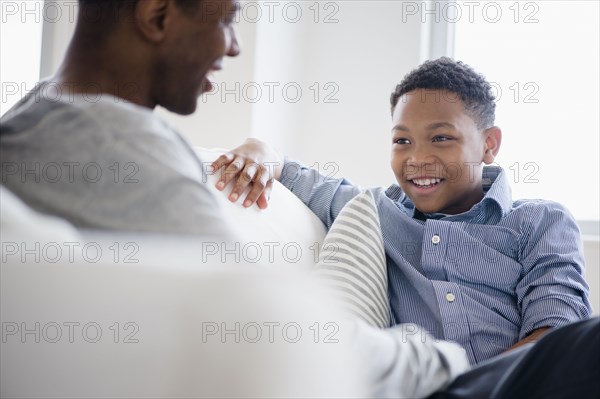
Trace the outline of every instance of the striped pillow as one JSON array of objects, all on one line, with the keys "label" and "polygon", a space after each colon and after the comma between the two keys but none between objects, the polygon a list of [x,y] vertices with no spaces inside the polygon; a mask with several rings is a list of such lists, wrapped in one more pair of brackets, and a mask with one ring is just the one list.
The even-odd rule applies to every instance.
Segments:
[{"label": "striped pillow", "polygon": [[387,278],[386,261],[379,218],[373,194],[367,189],[347,203],[334,222],[324,241],[315,272],[320,279],[324,281],[341,303],[342,309],[363,320],[369,324],[381,328],[388,327],[390,323],[389,312],[389,304],[387,294]]}]

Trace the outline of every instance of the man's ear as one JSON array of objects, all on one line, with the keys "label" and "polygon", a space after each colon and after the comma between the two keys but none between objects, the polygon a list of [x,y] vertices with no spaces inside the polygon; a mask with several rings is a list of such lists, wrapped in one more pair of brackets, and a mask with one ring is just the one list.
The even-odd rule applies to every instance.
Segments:
[{"label": "man's ear", "polygon": [[134,14],[135,16],[134,23],[144,37],[151,42],[160,42],[165,38],[166,32],[166,25],[169,21],[170,8],[175,6],[170,0],[143,0],[136,2]]},{"label": "man's ear", "polygon": [[490,164],[494,162],[494,160],[498,153],[501,145],[502,137],[502,133],[499,127],[494,126],[485,130],[483,133],[485,137],[484,151],[483,162],[486,164]]}]

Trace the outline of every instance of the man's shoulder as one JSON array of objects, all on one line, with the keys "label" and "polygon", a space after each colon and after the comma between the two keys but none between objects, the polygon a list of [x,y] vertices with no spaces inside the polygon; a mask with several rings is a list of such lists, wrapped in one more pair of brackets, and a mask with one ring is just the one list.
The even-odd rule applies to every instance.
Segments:
[{"label": "man's shoulder", "polygon": [[157,131],[168,130],[165,125],[154,116],[151,110],[140,107],[108,94],[99,94],[94,97],[62,93],[51,96],[47,87],[47,82],[40,82],[37,86],[4,115],[1,120],[0,134],[3,141],[21,139],[27,139],[28,134],[35,133],[37,140],[41,131],[45,134],[52,134],[58,131],[62,138],[67,138],[70,131],[87,134],[88,139],[96,134],[105,134],[110,131],[118,133],[134,129],[140,131]]},{"label": "man's shoulder", "polygon": [[98,121],[97,115],[87,109],[79,107],[72,103],[61,101],[52,101],[46,98],[32,96],[19,103],[5,114],[2,118],[1,123],[1,138],[4,140],[23,139],[27,139],[32,132],[42,131],[52,135],[55,129],[60,131],[63,135],[69,131],[75,129],[79,131],[89,128],[90,124],[95,127],[89,131],[92,133],[96,130],[104,130],[105,126]]},{"label": "man's shoulder", "polygon": [[31,94],[20,101],[5,114],[0,121],[1,125],[0,132],[3,139],[14,137],[17,135],[28,131],[34,129],[41,124],[46,124],[50,117],[61,116],[60,120],[76,118],[81,112],[75,107],[69,104],[58,101],[53,101]]}]

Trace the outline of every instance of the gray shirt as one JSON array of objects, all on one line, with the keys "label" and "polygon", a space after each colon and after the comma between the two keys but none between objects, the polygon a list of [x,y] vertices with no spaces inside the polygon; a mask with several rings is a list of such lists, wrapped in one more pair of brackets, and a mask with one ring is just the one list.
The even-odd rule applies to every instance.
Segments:
[{"label": "gray shirt", "polygon": [[149,110],[105,93],[92,99],[58,92],[56,84],[42,82],[0,119],[0,148],[1,182],[33,208],[44,213],[61,216],[78,227],[156,233],[198,234],[219,238],[232,238],[222,221],[219,206],[206,187],[205,167],[187,143],[175,130],[159,119]]}]

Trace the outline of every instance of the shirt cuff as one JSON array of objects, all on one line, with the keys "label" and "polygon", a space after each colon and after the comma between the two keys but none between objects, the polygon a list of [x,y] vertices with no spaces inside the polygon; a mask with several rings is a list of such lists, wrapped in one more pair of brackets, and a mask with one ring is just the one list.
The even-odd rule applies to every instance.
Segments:
[{"label": "shirt cuff", "polygon": [[590,312],[583,302],[575,300],[572,298],[550,298],[542,300],[538,300],[532,303],[527,306],[520,333],[519,341],[537,329],[545,327],[555,328],[564,326],[590,317]]}]

